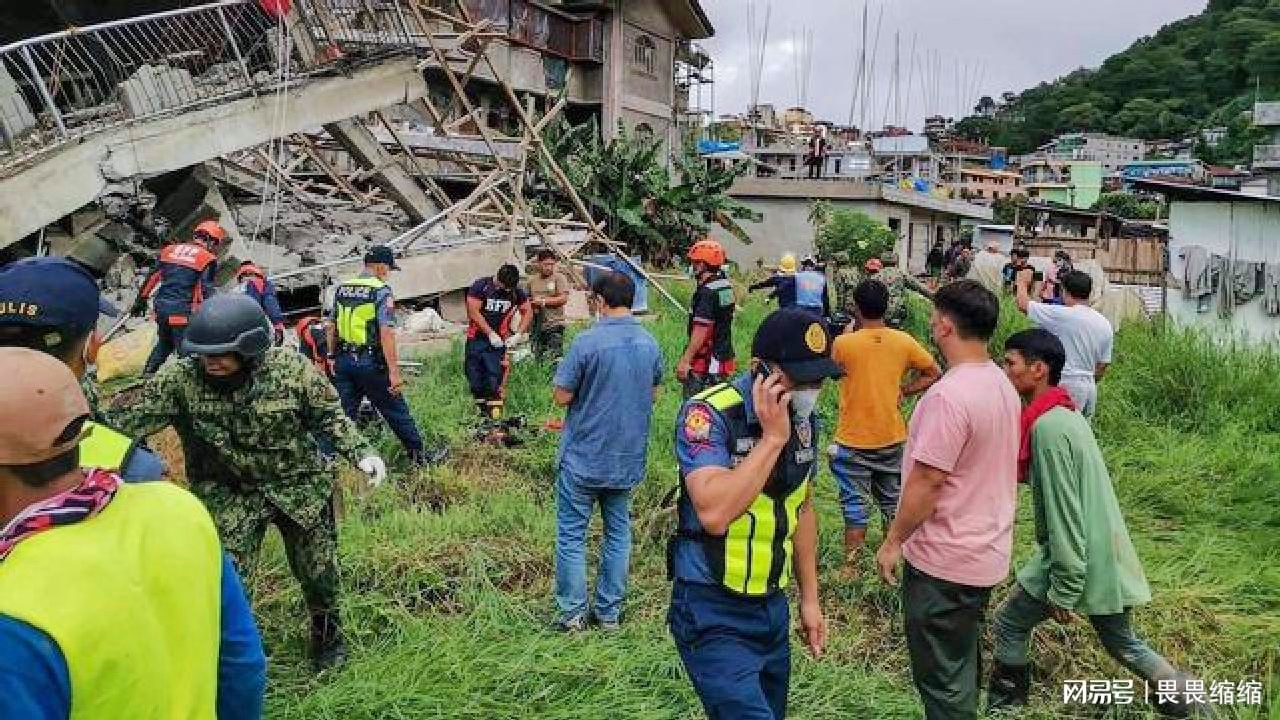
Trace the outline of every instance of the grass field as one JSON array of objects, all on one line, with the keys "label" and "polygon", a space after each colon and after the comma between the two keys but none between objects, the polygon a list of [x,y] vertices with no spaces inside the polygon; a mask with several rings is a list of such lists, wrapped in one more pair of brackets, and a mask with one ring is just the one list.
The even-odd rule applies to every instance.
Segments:
[{"label": "grass field", "polygon": [[[697,718],[701,712],[665,628],[668,587],[662,560],[663,528],[652,520],[660,497],[677,481],[671,440],[680,391],[670,376],[654,416],[647,480],[638,491],[633,513],[637,523],[632,579],[623,632],[565,637],[550,630],[554,524],[554,434],[531,430],[524,448],[499,451],[473,442],[472,409],[460,370],[460,352],[428,360],[409,393],[422,427],[450,439],[454,454],[448,466],[417,476],[400,469],[382,491],[348,498],[340,535],[344,616],[353,658],[342,671],[315,677],[306,665],[304,612],[274,534],[253,586],[270,657],[269,718]],[[1224,348],[1196,336],[1132,325],[1118,339],[1117,364],[1104,383],[1097,428],[1156,600],[1137,614],[1141,631],[1174,662],[1209,680],[1267,679],[1267,706],[1238,714],[1245,718],[1280,718],[1280,539],[1280,358]],[[916,718],[921,713],[909,680],[896,595],[872,577],[869,557],[863,580],[837,579],[841,526],[833,480],[824,466],[817,489],[821,534],[822,599],[831,624],[828,655],[817,663],[796,651],[791,692],[792,718]],[[1136,709],[1063,706],[1058,701],[1064,679],[1125,678],[1079,622],[1069,627],[1046,625],[1037,633],[1038,687],[1028,717],[1146,718]],[[550,402],[549,367],[530,362],[516,365],[508,407],[537,425],[559,414]],[[683,316],[661,305],[650,326],[672,367],[683,342]],[[735,327],[741,357],[766,308],[747,302]],[[1024,490],[1017,530],[1017,559],[1027,556],[1032,531]],[[398,447],[385,431],[379,440],[389,457],[399,458]],[[833,417],[833,392],[823,399],[823,415]],[[1016,327],[1018,318],[1006,317],[1001,335]]]}]

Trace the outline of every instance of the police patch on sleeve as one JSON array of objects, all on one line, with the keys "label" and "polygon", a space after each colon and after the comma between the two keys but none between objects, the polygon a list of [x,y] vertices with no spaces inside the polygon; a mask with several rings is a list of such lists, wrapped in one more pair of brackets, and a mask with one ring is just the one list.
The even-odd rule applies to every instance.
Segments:
[{"label": "police patch on sleeve", "polygon": [[687,410],[682,432],[686,441],[692,443],[706,443],[710,439],[712,420],[709,408],[702,405],[694,405]]}]

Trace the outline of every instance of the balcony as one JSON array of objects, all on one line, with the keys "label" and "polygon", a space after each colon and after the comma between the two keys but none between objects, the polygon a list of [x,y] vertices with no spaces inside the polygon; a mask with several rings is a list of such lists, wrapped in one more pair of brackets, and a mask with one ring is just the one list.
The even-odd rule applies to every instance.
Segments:
[{"label": "balcony", "polygon": [[1257,145],[1254,151],[1254,165],[1255,169],[1264,170],[1280,170],[1280,145]]},{"label": "balcony", "polygon": [[515,42],[569,60],[602,63],[604,59],[604,23],[599,19],[579,16],[557,10],[526,0],[463,0],[473,21],[488,19],[494,28],[505,33]]}]

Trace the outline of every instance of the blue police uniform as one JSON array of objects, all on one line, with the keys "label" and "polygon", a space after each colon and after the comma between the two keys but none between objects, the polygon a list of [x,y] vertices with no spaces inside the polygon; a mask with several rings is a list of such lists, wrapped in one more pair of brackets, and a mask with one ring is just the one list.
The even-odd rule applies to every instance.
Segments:
[{"label": "blue police uniform", "polygon": [[815,270],[804,270],[795,275],[795,305],[811,312],[823,318],[829,314],[829,304],[827,292],[827,279],[824,274]]},{"label": "blue police uniform", "polygon": [[362,399],[368,398],[415,461],[422,455],[423,442],[404,395],[392,393],[387,364],[380,341],[380,328],[395,328],[394,303],[390,286],[368,272],[338,285],[330,318],[335,323],[337,342],[333,381],[347,415],[355,420]]},{"label": "blue police uniform", "polygon": [[685,403],[677,423],[676,450],[681,476],[681,492],[677,503],[678,530],[669,547],[670,572],[674,581],[668,622],[682,660],[710,720],[780,720],[785,717],[790,670],[790,619],[785,587],[791,574],[792,539],[815,465],[816,418],[792,419],[792,435],[765,487],[747,512],[732,523],[724,537],[705,534],[684,488],[684,477],[704,467],[732,468],[749,453],[763,433],[751,405],[752,374],[747,374],[703,391]]}]

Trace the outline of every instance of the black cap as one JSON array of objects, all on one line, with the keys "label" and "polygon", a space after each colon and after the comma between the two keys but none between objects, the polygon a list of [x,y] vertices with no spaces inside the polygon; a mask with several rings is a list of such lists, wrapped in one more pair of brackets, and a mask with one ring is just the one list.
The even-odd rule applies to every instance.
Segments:
[{"label": "black cap", "polygon": [[755,358],[777,364],[795,383],[813,383],[824,379],[840,377],[843,373],[831,358],[831,338],[823,323],[810,312],[796,308],[784,308],[774,312],[761,323],[753,340],[752,354]]},{"label": "black cap", "polygon": [[369,248],[364,257],[365,264],[371,264],[378,263],[388,265],[391,269],[396,270],[400,269],[395,260],[395,256],[393,250],[389,247],[382,245],[376,245]]}]

